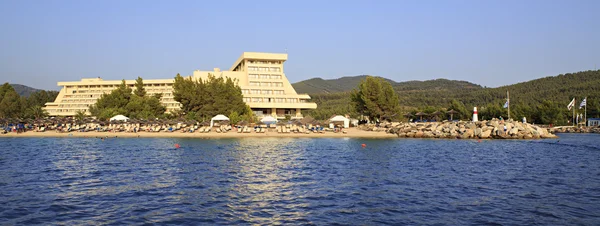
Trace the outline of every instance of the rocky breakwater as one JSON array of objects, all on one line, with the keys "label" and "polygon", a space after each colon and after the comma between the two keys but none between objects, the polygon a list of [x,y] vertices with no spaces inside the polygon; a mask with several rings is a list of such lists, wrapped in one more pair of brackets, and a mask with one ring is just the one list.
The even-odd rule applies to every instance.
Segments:
[{"label": "rocky breakwater", "polygon": [[562,127],[554,127],[549,129],[551,133],[600,133],[600,126],[592,127],[587,127],[583,126],[579,127],[568,126],[564,126]]},{"label": "rocky breakwater", "polygon": [[547,129],[537,126],[525,123],[518,122],[510,120],[505,121],[501,121],[497,119],[475,122],[466,121],[452,122],[447,121],[441,122],[419,123],[401,123],[390,127],[386,132],[396,134],[400,137],[413,138],[431,138],[486,139],[529,139],[552,138],[557,138],[554,134],[549,133]]}]

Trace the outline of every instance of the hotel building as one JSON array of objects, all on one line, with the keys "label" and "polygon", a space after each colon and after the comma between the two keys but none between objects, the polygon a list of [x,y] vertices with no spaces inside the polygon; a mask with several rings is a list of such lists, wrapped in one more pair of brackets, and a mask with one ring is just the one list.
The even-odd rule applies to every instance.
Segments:
[{"label": "hotel building", "polygon": [[[191,76],[194,80],[199,78],[206,79],[210,73],[217,77],[228,77],[236,80],[242,91],[244,101],[259,118],[269,114],[280,119],[288,115],[292,118],[303,118],[302,109],[316,109],[316,103],[310,102],[310,97],[306,94],[298,94],[291,85],[284,72],[284,63],[287,59],[287,54],[244,52],[227,72],[216,68],[212,71],[194,71]],[[66,82],[58,82],[58,86],[62,87],[55,101],[47,103],[45,109],[51,116],[73,116],[79,111],[83,111],[89,114],[89,106],[93,105],[103,93],[109,93],[121,84],[121,80],[104,80],[100,78],[85,78],[80,81]],[[174,100],[173,87],[174,79],[160,79],[148,80],[144,79],[144,86],[148,95],[162,93],[161,103],[166,107],[168,112],[180,109],[180,103]],[[134,89],[135,80],[125,80],[128,86]]]}]

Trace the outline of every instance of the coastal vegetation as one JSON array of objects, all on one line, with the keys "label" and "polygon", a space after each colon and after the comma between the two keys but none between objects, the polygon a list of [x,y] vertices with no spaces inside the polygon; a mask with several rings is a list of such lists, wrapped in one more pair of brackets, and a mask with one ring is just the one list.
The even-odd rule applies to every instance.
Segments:
[{"label": "coastal vegetation", "polygon": [[42,109],[46,102],[53,102],[59,92],[51,91],[39,90],[32,93],[28,93],[28,97],[21,96],[13,86],[5,82],[0,88],[0,118],[10,118],[33,119],[37,119],[45,117],[49,114]]},{"label": "coastal vegetation", "polygon": [[90,113],[94,116],[101,120],[106,120],[116,115],[125,115],[131,118],[144,119],[163,118],[166,109],[160,102],[161,95],[147,95],[147,94],[143,86],[143,80],[139,76],[135,85],[136,89],[132,94],[132,89],[127,86],[124,79],[118,88],[113,90],[108,94],[103,94],[94,105],[90,106]]},{"label": "coastal vegetation", "polygon": [[241,120],[245,120],[252,121],[252,110],[244,103],[241,89],[232,78],[216,77],[210,73],[207,79],[203,80],[202,79],[194,80],[191,77],[185,78],[177,73],[173,87],[173,93],[175,100],[181,103],[181,111],[176,114],[183,115],[188,119],[200,121],[206,121],[218,114],[222,114],[229,115],[232,123],[236,123]]},{"label": "coastal vegetation", "polygon": [[[408,120],[405,114],[410,113],[414,115],[419,112],[430,114],[438,110],[443,114],[438,117],[445,120],[451,117],[446,112],[452,110],[460,112],[453,115],[453,119],[469,120],[471,116],[473,107],[478,107],[479,118],[483,120],[502,117],[508,119],[508,111],[503,107],[507,97],[506,91],[510,91],[510,102],[511,118],[516,119],[526,117],[528,122],[540,124],[568,125],[573,113],[567,109],[567,105],[573,98],[577,98],[576,108],[583,98],[587,97],[587,118],[600,117],[600,70],[592,70],[573,73],[563,74],[495,88],[483,87],[462,81],[455,81],[442,79],[419,82],[414,81],[397,83],[390,83],[398,95],[400,107],[399,116],[404,120]],[[318,108],[304,113],[320,120],[326,119],[332,115],[339,114],[360,115],[353,107],[351,94],[351,90],[344,89],[334,92],[321,92],[309,93],[313,101],[317,102]],[[302,82],[300,87],[322,87],[317,84]],[[339,87],[347,87],[351,84],[340,84]],[[583,109],[577,109],[577,113],[583,113]],[[343,80],[355,82],[355,79],[347,79]],[[328,82],[324,86],[328,86],[330,80],[323,80]],[[358,83],[353,83],[354,87],[358,87]]]},{"label": "coastal vegetation", "polygon": [[367,76],[358,86],[357,88],[351,92],[350,98],[356,112],[360,114],[368,117],[372,120],[376,119],[380,121],[384,120],[392,120],[398,118],[399,108],[399,103],[397,94],[393,89],[390,83],[381,78]]}]

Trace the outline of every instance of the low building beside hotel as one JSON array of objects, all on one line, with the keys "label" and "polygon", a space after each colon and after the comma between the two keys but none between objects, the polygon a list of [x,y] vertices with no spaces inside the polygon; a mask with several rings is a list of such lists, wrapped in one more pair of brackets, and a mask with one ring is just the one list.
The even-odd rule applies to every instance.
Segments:
[{"label": "low building beside hotel", "polygon": [[600,118],[588,118],[587,121],[587,126],[600,126]]},{"label": "low building beside hotel", "polygon": [[[310,97],[306,94],[297,94],[285,75],[283,66],[288,54],[244,52],[227,72],[216,68],[212,71],[194,71],[191,77],[195,79],[201,78],[206,79],[210,73],[217,77],[225,76],[237,80],[242,92],[244,102],[249,105],[257,116],[271,115],[278,118],[284,118],[287,114],[292,118],[303,118],[302,110],[316,109],[316,103],[310,102]],[[85,78],[80,81],[68,82],[58,82],[58,86],[62,87],[55,101],[46,104],[45,110],[52,116],[73,116],[79,111],[83,111],[89,114],[89,109],[103,93],[109,93],[121,84],[121,80],[113,80],[107,81],[100,78]],[[180,103],[174,100],[172,92],[174,79],[160,79],[148,80],[144,79],[144,87],[149,95],[157,93],[162,93],[161,101],[169,113],[180,108]],[[134,89],[135,80],[125,80],[128,86]]]}]

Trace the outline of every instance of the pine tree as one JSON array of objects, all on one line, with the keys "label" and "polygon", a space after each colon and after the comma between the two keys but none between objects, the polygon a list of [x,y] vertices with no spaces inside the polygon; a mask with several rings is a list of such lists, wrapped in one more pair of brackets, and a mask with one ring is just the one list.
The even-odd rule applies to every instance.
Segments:
[{"label": "pine tree", "polygon": [[390,119],[398,116],[399,107],[398,97],[390,83],[380,78],[376,78],[368,75],[351,94],[351,100],[357,112],[367,116],[371,119],[377,119],[382,120],[385,118]]},{"label": "pine tree", "polygon": [[134,92],[134,94],[140,97],[144,97],[146,95],[146,91],[144,87],[143,80],[142,78],[138,76],[138,78],[136,80],[135,86],[136,88]]},{"label": "pine tree", "polygon": [[0,103],[0,118],[15,118],[19,117],[22,113],[23,112],[21,99],[16,91],[10,87],[5,92],[1,102]]}]

